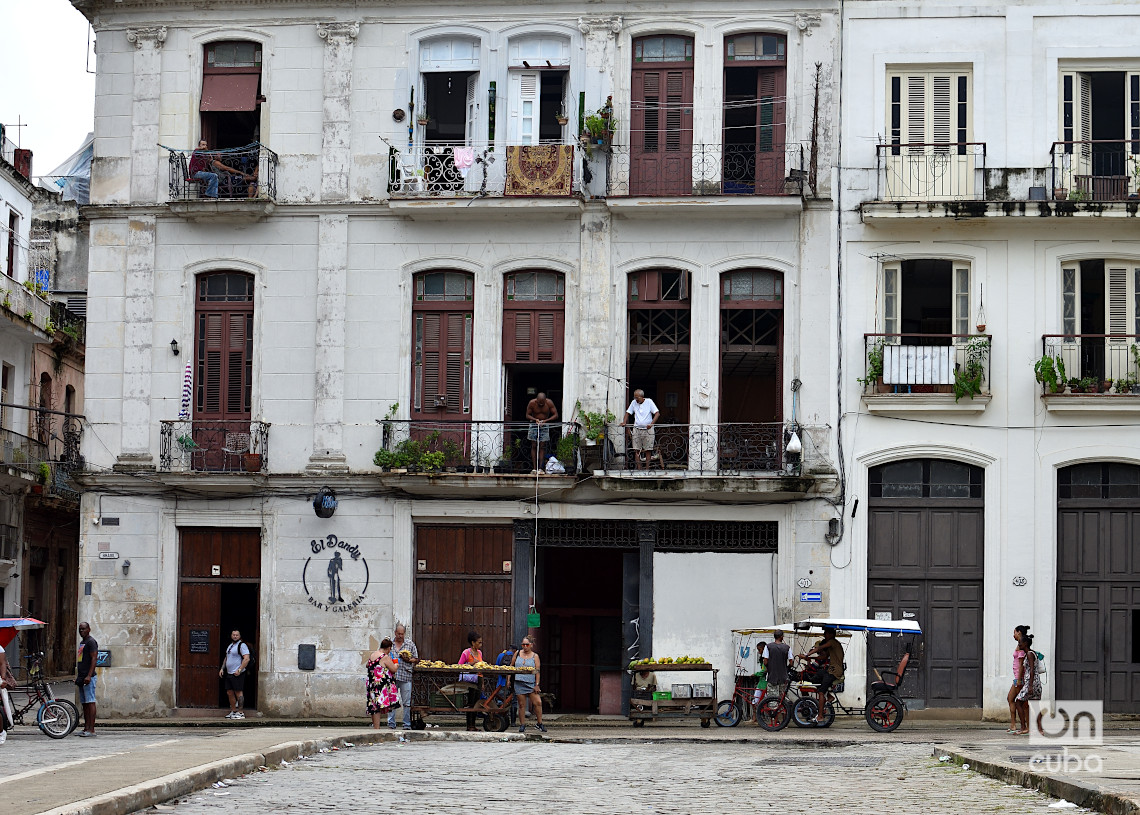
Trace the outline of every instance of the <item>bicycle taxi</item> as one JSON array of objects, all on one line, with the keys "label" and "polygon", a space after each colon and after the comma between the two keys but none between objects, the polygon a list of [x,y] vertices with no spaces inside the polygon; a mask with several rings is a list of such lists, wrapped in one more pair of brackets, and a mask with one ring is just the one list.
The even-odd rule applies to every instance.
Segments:
[{"label": "bicycle taxi", "polygon": [[[6,704],[0,707],[0,727],[9,731],[15,724],[24,725],[24,715],[34,710],[36,724],[43,733],[53,739],[64,738],[74,730],[79,720],[78,712],[74,704],[67,700],[56,698],[43,673],[43,652],[28,654],[23,657],[28,663],[27,668],[10,666],[14,676],[23,673],[27,681],[8,690]],[[20,631],[43,629],[46,623],[29,617],[0,618],[0,648],[6,648]],[[26,702],[18,706],[14,697],[22,695]]]},{"label": "bicycle taxi", "polygon": [[[863,716],[870,727],[879,732],[892,732],[900,726],[905,715],[906,705],[898,694],[910,660],[913,641],[908,643],[894,671],[880,672],[867,662],[877,679],[869,684],[867,703],[861,708],[842,704],[837,697],[843,690],[843,682],[835,684],[825,692],[812,680],[820,666],[803,656],[810,648],[797,648],[796,669],[792,672],[789,685],[794,685],[799,698],[790,706],[787,700],[787,689],[781,693],[769,692],[760,703],[757,720],[766,730],[782,730],[790,717],[800,727],[829,727],[837,715]],[[915,637],[923,635],[920,626],[914,620],[890,620],[812,618],[794,623],[797,634],[818,631],[828,628],[835,629],[838,635],[853,636],[852,644],[861,640],[867,653],[869,649],[868,637]],[[825,711],[821,721],[815,721],[821,702]],[[797,646],[803,639],[797,636]]]}]

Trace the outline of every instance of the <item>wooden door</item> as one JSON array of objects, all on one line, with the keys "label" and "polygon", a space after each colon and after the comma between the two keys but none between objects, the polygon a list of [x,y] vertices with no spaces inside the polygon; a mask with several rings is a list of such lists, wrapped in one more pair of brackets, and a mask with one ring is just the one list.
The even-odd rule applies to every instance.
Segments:
[{"label": "wooden door", "polygon": [[[179,707],[218,707],[220,679],[217,673],[231,630],[238,627],[252,650],[257,653],[259,630],[247,630],[250,623],[238,624],[233,609],[229,609],[223,601],[223,587],[232,584],[251,587],[256,593],[260,578],[261,548],[260,531],[256,529],[184,528],[180,530],[180,584],[179,591],[176,700]],[[257,674],[251,672],[246,681],[246,696],[251,699],[256,697]]]},{"label": "wooden door", "polygon": [[758,107],[755,152],[755,193],[762,195],[783,195],[785,174],[785,154],[786,68],[780,67],[759,70],[757,88]]},{"label": "wooden door", "polygon": [[633,76],[630,140],[630,194],[637,196],[692,195],[693,99],[693,68],[688,65],[675,67],[634,68]]},{"label": "wooden door", "polygon": [[417,567],[411,637],[417,644],[421,657],[456,662],[467,645],[467,633],[473,629],[483,638],[483,657],[490,662],[510,642],[512,627],[512,576],[504,567],[513,559],[513,527],[503,526],[417,525],[415,534]]},{"label": "wooden door", "polygon": [[[916,483],[875,484],[884,468],[873,469],[869,516],[868,588],[869,616],[888,611],[893,619],[917,619],[925,634],[912,658],[902,690],[904,697],[922,699],[931,707],[976,707],[982,702],[982,602],[984,521],[981,470],[947,461],[899,462],[901,466],[915,465]],[[903,644],[889,644],[886,638],[871,638],[870,664],[880,671],[895,669]],[[942,477],[960,471],[963,475],[961,484],[948,484]],[[962,497],[945,497],[961,490]]]},{"label": "wooden door", "polygon": [[424,311],[415,313],[414,401],[411,418],[445,421],[470,420],[471,394],[472,313],[468,311]]}]

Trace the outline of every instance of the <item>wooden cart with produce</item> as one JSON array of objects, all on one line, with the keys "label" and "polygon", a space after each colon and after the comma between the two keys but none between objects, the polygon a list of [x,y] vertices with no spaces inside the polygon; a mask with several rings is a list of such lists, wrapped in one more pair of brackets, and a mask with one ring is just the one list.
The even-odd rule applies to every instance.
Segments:
[{"label": "wooden cart with produce", "polygon": [[[629,717],[635,727],[643,727],[646,721],[662,719],[699,719],[701,727],[709,727],[715,716],[717,697],[717,670],[703,659],[687,657],[677,659],[645,660],[631,663],[629,667],[631,690]],[[669,691],[655,690],[650,697],[639,696],[634,685],[634,678],[640,671],[663,672],[703,672],[711,674],[712,683],[673,683]]]},{"label": "wooden cart with produce", "polygon": [[[461,714],[474,713],[481,718],[484,730],[491,732],[503,732],[510,726],[510,707],[513,690],[511,679],[514,675],[534,672],[534,668],[491,665],[486,663],[460,665],[421,660],[414,666],[412,690],[412,728],[418,730],[426,728],[425,717],[432,714]],[[480,699],[474,706],[467,706],[468,690],[478,689]],[[460,678],[473,675],[478,679],[474,683]]]}]

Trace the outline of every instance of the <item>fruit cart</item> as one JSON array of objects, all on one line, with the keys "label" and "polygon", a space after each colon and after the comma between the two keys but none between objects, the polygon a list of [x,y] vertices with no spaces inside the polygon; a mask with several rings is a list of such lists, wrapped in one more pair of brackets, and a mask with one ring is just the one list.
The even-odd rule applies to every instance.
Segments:
[{"label": "fruit cart", "polygon": [[[412,728],[418,730],[426,728],[425,717],[434,714],[461,714],[474,713],[482,719],[485,731],[502,732],[509,728],[512,685],[510,678],[517,674],[534,672],[534,668],[519,668],[484,664],[470,665],[448,665],[422,660],[414,668],[412,690]],[[479,700],[474,707],[467,706],[467,692],[472,689],[479,689]],[[459,676],[477,674],[478,682],[462,681]],[[507,681],[499,684],[504,677]]]},{"label": "fruit cart", "polygon": [[661,719],[699,719],[702,727],[709,727],[715,715],[717,699],[717,671],[710,663],[702,662],[645,662],[632,664],[629,669],[631,686],[637,672],[648,670],[654,672],[699,672],[711,674],[711,683],[674,684],[669,692],[658,691],[653,694],[653,698],[638,698],[631,693],[629,717],[635,727],[644,726],[645,722]]}]

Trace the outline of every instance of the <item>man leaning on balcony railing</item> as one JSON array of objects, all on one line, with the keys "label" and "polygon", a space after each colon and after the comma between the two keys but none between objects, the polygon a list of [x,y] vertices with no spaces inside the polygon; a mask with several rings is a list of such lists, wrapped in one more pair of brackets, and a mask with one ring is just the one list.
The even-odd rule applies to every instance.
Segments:
[{"label": "man leaning on balcony railing", "polygon": [[189,162],[188,173],[190,179],[204,183],[206,187],[204,196],[210,198],[219,198],[219,182],[220,174],[224,173],[228,176],[239,176],[247,183],[249,197],[255,197],[257,186],[257,170],[255,165],[253,174],[248,174],[227,166],[218,158],[217,154],[207,152],[209,148],[206,139],[199,140],[198,148],[192,154]]}]

